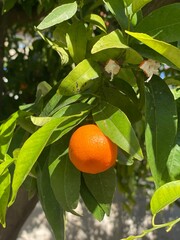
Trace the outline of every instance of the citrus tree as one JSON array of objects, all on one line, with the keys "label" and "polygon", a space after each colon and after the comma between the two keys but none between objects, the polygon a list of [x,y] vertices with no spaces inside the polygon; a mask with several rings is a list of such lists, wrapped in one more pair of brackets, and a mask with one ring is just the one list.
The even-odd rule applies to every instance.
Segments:
[{"label": "citrus tree", "polygon": [[[41,38],[50,49],[57,53],[60,63],[54,68],[60,68],[62,73],[53,81],[49,83],[43,80],[38,84],[35,101],[29,104],[24,104],[6,120],[0,126],[0,154],[1,158],[0,171],[0,222],[5,228],[6,224],[6,211],[8,207],[12,206],[22,185],[26,186],[31,196],[37,193],[45,213],[54,233],[55,239],[60,240],[65,238],[65,216],[67,211],[79,216],[77,209],[80,197],[95,219],[101,221],[105,215],[109,216],[111,205],[116,187],[127,196],[127,202],[132,196],[133,186],[127,183],[132,177],[137,183],[141,181],[148,182],[154,192],[150,200],[150,208],[152,215],[152,228],[147,230],[138,236],[130,236],[123,239],[134,239],[139,238],[156,229],[165,227],[169,230],[180,221],[180,217],[168,223],[156,224],[155,219],[156,215],[167,206],[177,200],[180,196],[180,133],[178,124],[180,105],[179,81],[180,77],[180,52],[179,48],[180,32],[179,28],[180,16],[180,3],[169,4],[152,11],[146,15],[144,11],[150,0],[124,0],[99,1],[85,0],[80,1],[64,0],[36,25],[33,30],[36,37]],[[7,6],[8,1],[4,1],[4,10],[9,10],[16,1],[11,1],[12,6]],[[77,131],[83,127],[93,126],[93,129],[84,130],[78,135]],[[132,169],[126,175],[126,169]]]}]

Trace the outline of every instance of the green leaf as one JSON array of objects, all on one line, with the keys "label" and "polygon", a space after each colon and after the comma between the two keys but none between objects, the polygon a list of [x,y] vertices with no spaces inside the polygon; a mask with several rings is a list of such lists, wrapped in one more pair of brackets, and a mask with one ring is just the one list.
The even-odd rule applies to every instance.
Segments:
[{"label": "green leaf", "polygon": [[85,21],[86,21],[92,24],[93,25],[94,25],[104,32],[106,33],[107,31],[107,29],[104,21],[99,15],[95,14],[91,14],[87,16],[86,16],[84,20]]},{"label": "green leaf", "polygon": [[64,231],[65,231],[64,215],[64,211],[63,210],[60,206],[55,197],[51,186],[49,173],[48,168],[48,162],[46,158],[46,162],[43,168],[44,169],[39,169],[37,180],[38,189],[40,201],[43,209],[45,213],[47,219],[53,231],[56,240],[64,240],[65,235]]},{"label": "green leaf", "polygon": [[18,112],[16,112],[10,116],[9,119],[2,123],[2,125],[0,127],[0,159],[3,159],[5,154],[7,153],[12,137],[16,126],[16,123],[17,119],[19,116]]},{"label": "green leaf", "polygon": [[59,87],[59,92],[60,94],[69,96],[72,95],[77,94],[82,91],[86,90],[91,85],[93,80],[99,77],[99,67],[96,63],[86,59],[80,63],[64,78]]},{"label": "green leaf", "polygon": [[[85,100],[86,102],[88,95],[84,98],[81,94],[77,94],[69,97],[65,96],[61,96],[61,98],[56,107],[52,110],[50,110],[52,111],[48,114],[52,116],[56,114],[57,112],[65,107],[67,107],[67,106],[72,104],[73,103],[79,102],[79,101],[83,102]],[[59,93],[58,95],[60,96]]]},{"label": "green leaf", "polygon": [[116,181],[116,177],[115,172],[113,168],[110,168],[110,169],[104,172],[97,174],[91,174],[83,173],[84,181],[90,192],[94,197],[105,213],[109,216],[110,212],[110,209],[113,197],[115,191]]},{"label": "green leaf", "polygon": [[180,49],[179,49],[176,47],[165,42],[157,40],[146,34],[142,33],[135,33],[127,31],[126,32],[126,33],[142,42],[143,43],[154,50],[159,53],[170,61],[176,66],[179,68],[180,68],[180,59],[179,57],[180,53]]},{"label": "green leaf", "polygon": [[136,78],[132,70],[133,69],[128,68],[124,68],[122,67],[117,76],[118,77],[123,80],[124,80],[130,84],[132,86],[136,86],[137,82],[136,83]]},{"label": "green leaf", "polygon": [[180,160],[179,162],[180,154],[180,146],[177,144],[176,144],[171,151],[167,161],[167,166],[169,178],[172,180],[178,180],[180,177]]},{"label": "green leaf", "polygon": [[11,206],[15,199],[16,198],[17,192],[34,165],[41,153],[43,149],[46,145],[49,139],[53,132],[63,121],[63,119],[53,119],[53,120],[42,127],[29,137],[22,147],[19,153],[18,159],[17,159],[14,172],[12,183],[12,194],[10,204]]},{"label": "green leaf", "polygon": [[[106,101],[111,104],[121,109],[127,116],[130,120],[131,122],[135,122],[141,119],[141,114],[138,109],[136,104],[132,102],[130,98],[125,94],[117,89],[109,87],[104,87],[103,91]],[[118,102],[117,100],[118,98]]]},{"label": "green leaf", "polygon": [[174,143],[177,129],[177,118],[176,105],[172,94],[170,90],[164,81],[155,75],[147,85],[146,92],[146,100],[145,111],[146,129],[145,136],[147,156],[148,162],[157,188],[163,183],[167,181],[167,179],[161,179],[166,167],[167,160]]},{"label": "green leaf", "polygon": [[[121,78],[117,77],[120,75],[118,73],[118,76],[113,78],[112,82],[116,89],[118,90],[125,95],[128,96],[131,101],[137,104],[138,104],[138,100],[139,101],[137,97],[137,93],[136,93],[134,88],[126,81]],[[131,75],[132,73],[133,72],[127,72],[124,74],[128,75],[128,73],[130,74],[130,76],[134,77],[135,79],[135,76],[133,75]]]},{"label": "green leaf", "polygon": [[103,0],[103,1],[107,7],[114,16],[118,22],[121,27],[121,28],[126,29],[128,28],[128,20],[125,14],[125,9],[124,4],[122,0]]},{"label": "green leaf", "polygon": [[58,24],[53,32],[53,37],[58,44],[58,45],[62,47],[66,47],[66,34],[70,26],[71,26],[69,22],[67,21],[65,22],[60,23],[62,24]]},{"label": "green leaf", "polygon": [[25,188],[28,194],[28,199],[32,199],[37,193],[37,174],[36,169],[32,169],[30,173],[26,179],[23,184],[23,188]]},{"label": "green leaf", "polygon": [[68,29],[67,33],[66,34],[66,39],[67,47],[69,51],[70,55],[75,63],[77,64],[78,63],[85,59],[86,52],[87,38],[87,33],[86,28],[83,22],[78,21],[78,22],[73,23]]},{"label": "green leaf", "polygon": [[68,154],[68,150],[69,140],[72,134],[70,131],[68,134],[66,134],[59,139],[59,140],[55,142],[50,146],[49,157],[48,161],[49,163],[48,167],[49,169],[50,177],[53,174],[54,170],[59,163],[62,156]]},{"label": "green leaf", "polygon": [[49,122],[54,118],[50,117],[39,117],[31,116],[31,120],[34,125],[38,126],[42,126]]},{"label": "green leaf", "polygon": [[74,115],[80,115],[78,114],[82,115],[84,111],[85,112],[88,111],[93,107],[87,103],[79,102],[77,103],[71,104],[67,106],[65,106],[60,109],[53,114],[53,117],[62,117],[62,116],[64,117],[69,116],[70,117]]},{"label": "green leaf", "polygon": [[124,4],[127,6],[131,5],[134,0],[124,0]]},{"label": "green leaf", "polygon": [[98,126],[106,136],[107,136],[122,149],[138,160],[142,160],[143,156],[139,143],[132,126],[126,115],[118,108],[108,103],[103,102],[93,111],[93,117],[95,121]]},{"label": "green leaf", "polygon": [[1,164],[0,162],[0,176],[4,174],[4,173],[7,169],[14,161],[14,159],[13,159],[8,155],[6,153],[5,158],[5,162],[4,160]]},{"label": "green leaf", "polygon": [[[85,103],[81,103],[81,102],[79,103],[70,105],[70,106],[65,107],[54,114],[54,116],[61,116],[63,112],[63,116],[60,118],[63,119],[62,124],[60,124],[56,131],[53,133],[48,142],[47,145],[51,144],[59,139],[68,132],[72,130],[73,128],[81,122],[87,117],[89,113],[92,108],[91,106]],[[65,113],[64,111],[65,109]]]},{"label": "green leaf", "polygon": [[3,0],[3,6],[2,13],[4,13],[8,12],[11,8],[13,8],[17,1],[18,0]]},{"label": "green leaf", "polygon": [[9,161],[10,156],[14,156],[13,155],[14,150],[20,148],[28,137],[29,137],[29,135],[23,128],[19,127],[17,127],[13,135],[13,137],[10,145],[8,151],[8,156],[6,153],[5,158],[5,159]]},{"label": "green leaf", "polygon": [[124,40],[123,35],[121,31],[120,30],[116,30],[100,38],[94,45],[91,51],[92,54],[96,53],[103,50],[115,48],[125,49],[129,48],[125,43],[125,38]]},{"label": "green leaf", "polygon": [[103,208],[101,206],[94,197],[89,190],[86,185],[83,178],[82,177],[81,184],[81,188],[80,190],[81,196],[85,204],[89,211],[93,214],[94,218],[98,220],[98,221],[102,221],[104,217],[105,213],[103,210]]},{"label": "green leaf", "polygon": [[132,3],[132,9],[133,13],[136,13],[140,10],[148,3],[152,1],[153,0],[133,0]]},{"label": "green leaf", "polygon": [[37,115],[43,117],[47,116],[51,116],[51,112],[54,111],[55,108],[60,105],[65,101],[63,100],[66,100],[63,96],[57,93],[58,84],[56,85],[55,85],[49,93],[44,97],[43,102],[44,102],[43,105],[45,106],[43,106],[41,111],[40,114]]},{"label": "green leaf", "polygon": [[66,156],[61,157],[59,163],[55,168],[50,177],[51,181],[51,185],[55,196],[57,200],[61,206],[64,210],[72,212],[72,210],[76,208],[78,203],[80,190],[80,173],[69,160],[68,155],[64,155]]},{"label": "green leaf", "polygon": [[4,228],[5,226],[6,228],[6,214],[8,203],[9,198],[10,194],[10,187],[11,179],[10,174],[8,170],[9,169],[6,169],[3,174],[0,175],[0,222]]},{"label": "green leaf", "polygon": [[151,210],[152,214],[156,214],[167,206],[175,201],[179,198],[180,198],[180,180],[176,181],[174,181],[167,183],[163,185],[159,188],[156,190],[151,199],[150,206],[151,206]]},{"label": "green leaf", "polygon": [[[91,109],[91,107],[90,105],[86,103],[83,103],[79,102],[81,103],[76,103],[70,105],[67,105],[67,107],[65,103],[60,105],[55,109],[54,114],[52,113],[54,112],[50,113],[54,115],[51,116],[53,117],[39,117],[31,116],[31,121],[32,121],[34,125],[38,126],[42,126],[49,122],[53,119],[63,117],[65,119],[66,115],[68,121],[68,115],[69,117],[73,115],[83,114],[83,112],[85,112]],[[62,106],[61,108],[59,107]],[[57,109],[60,108],[59,110]],[[68,104],[68,100],[67,103]],[[63,106],[64,104],[65,106]],[[70,104],[70,101],[69,102]]]},{"label": "green leaf", "polygon": [[56,44],[53,44],[52,48],[58,53],[61,59],[61,65],[66,65],[69,61],[69,57],[68,53],[63,49],[65,48],[60,47]]},{"label": "green leaf", "polygon": [[50,92],[52,88],[46,81],[43,81],[38,84],[36,94],[36,98],[39,99],[43,96],[44,96]]},{"label": "green leaf", "polygon": [[155,60],[161,63],[165,63],[166,65],[171,67],[175,69],[178,69],[172,62],[162,55],[156,51],[149,47],[145,45],[141,44],[137,44],[139,43],[133,45],[134,49],[140,53],[138,54],[141,54],[144,58],[151,59]]},{"label": "green leaf", "polygon": [[87,104],[80,103],[81,107],[75,107],[73,111],[74,112],[70,111],[68,116],[68,110],[65,116],[61,116],[63,117],[53,119],[42,127],[29,137],[22,147],[19,153],[18,160],[17,158],[12,185],[12,195],[10,205],[14,202],[17,192],[19,188],[24,181],[27,176],[43,150],[46,146],[51,144],[56,141],[62,137],[71,130],[78,124],[88,115],[90,108],[87,109]]},{"label": "green leaf", "polygon": [[74,2],[61,5],[62,6],[57,7],[43,19],[43,21],[36,27],[40,30],[42,30],[48,28],[65,21],[71,18],[76,13],[77,9],[77,4],[75,0]]},{"label": "green leaf", "polygon": [[126,49],[126,53],[124,62],[127,63],[125,62],[132,64],[140,64],[143,60],[143,58],[138,52],[131,48],[127,48],[129,49]]},{"label": "green leaf", "polygon": [[[66,65],[69,61],[69,56],[67,52],[66,52],[64,48],[65,48],[65,46],[61,47],[61,45],[63,44],[59,43],[58,44],[50,40],[46,37],[38,30],[37,31],[38,33],[44,41],[48,43],[52,48],[53,49],[59,54],[61,61],[61,65]],[[37,95],[36,97],[37,99],[36,98],[36,102],[38,98],[39,101],[41,99],[41,95],[40,95],[39,99]]]},{"label": "green leaf", "polygon": [[143,18],[141,22],[135,27],[135,31],[143,33],[147,33],[149,35],[153,37],[154,36],[159,40],[161,40],[167,42],[172,42],[179,41],[180,37],[180,13],[179,15],[180,7],[180,3],[176,3],[174,4],[166,5],[166,6],[159,8],[156,10],[152,12],[147,16]]}]

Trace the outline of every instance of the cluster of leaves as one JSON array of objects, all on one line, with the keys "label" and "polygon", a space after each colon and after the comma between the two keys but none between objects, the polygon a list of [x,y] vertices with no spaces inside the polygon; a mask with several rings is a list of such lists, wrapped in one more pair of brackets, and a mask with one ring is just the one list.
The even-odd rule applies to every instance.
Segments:
[{"label": "cluster of leaves", "polygon": [[[71,67],[68,74],[57,79],[57,84],[52,87],[44,81],[38,85],[35,103],[22,106],[1,125],[0,132],[0,154],[1,158],[0,171],[0,222],[5,226],[6,209],[14,203],[19,189],[24,183],[29,190],[30,194],[34,194],[36,188],[45,213],[57,240],[64,239],[64,219],[66,211],[79,215],[76,211],[80,196],[93,216],[100,221],[109,214],[117,179],[120,189],[124,188],[122,180],[124,166],[135,165],[144,159],[148,162],[156,190],[151,200],[151,211],[154,216],[165,207],[180,197],[180,165],[179,161],[180,149],[178,120],[180,116],[179,82],[178,78],[180,65],[178,42],[180,33],[178,24],[180,4],[173,4],[157,9],[144,18],[141,10],[149,1],[124,0],[98,1],[72,1],[66,0],[45,17],[36,29],[39,34],[51,48],[59,54],[62,65]],[[93,121],[119,148],[117,163],[116,167],[99,174],[87,174],[79,172],[70,162],[68,156],[68,145],[70,137],[75,128]],[[140,70],[139,65],[147,57],[164,64],[175,73],[168,76],[166,68],[162,68],[163,80],[158,76],[153,76],[147,83],[145,74]],[[149,232],[162,227],[171,227],[178,222],[180,218],[166,224],[158,225],[152,222],[154,228],[144,231],[140,236],[131,236],[126,239],[134,239],[143,236]],[[53,35],[50,39],[45,33],[47,28],[53,29]],[[101,11],[107,16],[103,19]]]}]

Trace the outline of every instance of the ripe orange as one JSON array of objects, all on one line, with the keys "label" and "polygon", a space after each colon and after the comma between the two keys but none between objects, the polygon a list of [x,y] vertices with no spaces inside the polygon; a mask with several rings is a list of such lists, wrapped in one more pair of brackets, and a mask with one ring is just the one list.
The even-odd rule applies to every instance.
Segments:
[{"label": "ripe orange", "polygon": [[73,133],[70,139],[69,146],[69,158],[76,168],[83,172],[88,173],[94,174],[102,172],[108,169],[114,165],[117,157],[117,153],[118,149],[116,144],[112,142],[109,138],[104,135],[100,129],[96,125],[92,124],[88,124],[80,127]]}]

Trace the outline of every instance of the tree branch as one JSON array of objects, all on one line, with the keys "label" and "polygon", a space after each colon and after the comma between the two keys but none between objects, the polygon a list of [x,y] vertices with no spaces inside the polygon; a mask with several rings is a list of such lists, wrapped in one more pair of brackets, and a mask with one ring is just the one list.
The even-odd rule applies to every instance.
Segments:
[{"label": "tree branch", "polygon": [[28,195],[27,191],[22,188],[19,190],[15,203],[8,209],[7,214],[6,221],[7,219],[7,226],[5,229],[0,226],[0,239],[5,240],[16,240],[20,230],[22,227],[24,223],[34,208],[38,200],[37,196],[35,196],[30,200],[28,200]]},{"label": "tree branch", "polygon": [[175,3],[179,3],[179,0],[154,0],[156,1],[152,1],[143,8],[143,14],[146,15],[147,15],[154,10],[159,8],[163,6]]}]

